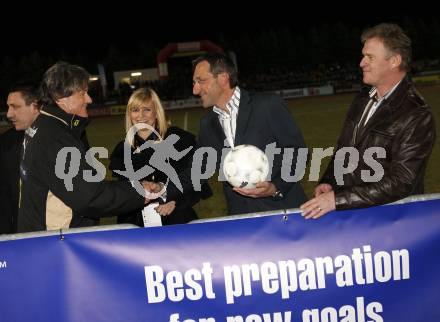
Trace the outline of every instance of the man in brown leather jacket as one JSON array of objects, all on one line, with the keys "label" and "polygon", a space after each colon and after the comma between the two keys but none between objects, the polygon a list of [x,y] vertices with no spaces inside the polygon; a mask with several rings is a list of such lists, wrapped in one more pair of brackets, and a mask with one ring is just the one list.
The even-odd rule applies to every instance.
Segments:
[{"label": "man in brown leather jacket", "polygon": [[[370,87],[362,90],[355,98],[350,108],[338,141],[337,151],[344,147],[354,147],[359,152],[359,161],[351,172],[346,170],[342,176],[338,165],[343,164],[334,155],[315,192],[315,197],[301,206],[303,216],[307,219],[312,218],[316,219],[335,209],[339,210],[365,207],[392,202],[411,195],[424,193],[423,183],[426,166],[436,138],[435,123],[430,109],[411,82],[407,74],[411,59],[411,41],[398,25],[383,23],[364,31],[361,38],[364,45],[362,52],[363,57],[360,63],[363,73],[363,82]],[[375,146],[383,151],[375,155],[370,153],[379,168],[379,177],[375,180],[364,180],[371,177],[372,163],[365,160],[366,150]]]}]

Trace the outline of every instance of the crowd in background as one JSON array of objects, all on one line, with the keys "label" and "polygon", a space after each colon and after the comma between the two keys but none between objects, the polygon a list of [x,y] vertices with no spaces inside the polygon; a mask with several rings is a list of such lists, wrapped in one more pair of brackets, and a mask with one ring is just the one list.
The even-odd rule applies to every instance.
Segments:
[{"label": "crowd in background", "polygon": [[[257,33],[246,32],[220,33],[210,40],[228,52],[234,52],[237,58],[241,86],[252,90],[265,91],[312,86],[332,85],[336,88],[349,88],[360,83],[360,72],[359,67],[361,43],[359,37],[360,32],[365,26],[356,26],[341,22],[328,24],[324,23],[298,30],[289,27],[263,29]],[[168,60],[170,78],[145,84],[138,83],[115,86],[112,74],[116,71],[157,67],[157,54],[169,40],[165,39],[159,44],[147,38],[129,48],[123,48],[110,44],[107,50],[97,62],[96,54],[92,55],[83,48],[74,53],[61,52],[52,56],[43,55],[36,50],[24,53],[22,57],[4,57],[0,62],[0,83],[1,111],[5,110],[5,89],[12,83],[19,81],[38,81],[45,70],[55,62],[61,60],[67,61],[83,66],[93,74],[98,74],[97,63],[102,64],[105,68],[107,83],[107,100],[124,103],[134,89],[147,84],[155,89],[164,100],[183,99],[192,95],[191,70],[190,57],[174,57]],[[413,74],[428,70],[440,70],[439,58],[440,54],[440,23],[438,19],[429,21],[411,19],[402,17],[400,24],[413,41]],[[94,103],[101,104],[105,101],[99,88],[91,89],[91,93]]]}]

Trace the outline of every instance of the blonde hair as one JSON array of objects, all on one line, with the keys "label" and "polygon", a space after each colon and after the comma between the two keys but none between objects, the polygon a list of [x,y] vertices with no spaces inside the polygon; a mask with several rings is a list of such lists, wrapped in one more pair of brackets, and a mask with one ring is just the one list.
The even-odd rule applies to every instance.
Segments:
[{"label": "blonde hair", "polygon": [[[126,133],[128,133],[129,129],[133,126],[130,113],[135,108],[139,108],[147,102],[152,102],[153,109],[155,113],[156,117],[155,127],[158,132],[163,139],[170,125],[166,118],[164,109],[162,105],[161,101],[157,94],[153,89],[144,87],[138,89],[133,92],[128,101],[125,116],[125,125]],[[130,145],[134,146],[134,142],[130,142],[130,138],[129,140]]]}]

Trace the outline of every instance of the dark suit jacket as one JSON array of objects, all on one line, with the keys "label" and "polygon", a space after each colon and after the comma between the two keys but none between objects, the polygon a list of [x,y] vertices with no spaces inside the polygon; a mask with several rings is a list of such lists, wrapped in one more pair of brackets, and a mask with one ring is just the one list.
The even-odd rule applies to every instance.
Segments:
[{"label": "dark suit jacket", "polygon": [[[245,144],[255,145],[264,152],[268,144],[275,143],[277,148],[295,148],[306,147],[300,132],[287,108],[285,103],[279,96],[266,94],[253,94],[241,88],[241,96],[237,121],[234,146]],[[223,183],[224,191],[228,205],[228,214],[237,214],[295,208],[305,201],[306,197],[300,184],[296,182],[285,182],[281,177],[282,155],[276,155],[273,163],[271,180],[284,196],[280,199],[271,197],[261,198],[252,198],[243,196],[233,191],[228,182]],[[218,116],[215,112],[211,111],[201,119],[198,141],[198,147],[210,147],[215,149],[217,153],[217,169],[219,169],[225,139],[225,135],[219,121]],[[185,171],[181,179],[184,190],[193,188],[190,179],[190,171]],[[175,193],[175,186],[168,187],[167,193]],[[294,174],[296,156],[294,156],[292,168]]]},{"label": "dark suit jacket", "polygon": [[8,233],[17,233],[17,227],[18,204],[19,196],[19,174],[20,152],[24,136],[24,131],[17,131],[13,128],[8,130],[0,136],[0,176],[1,180],[0,191],[0,203],[1,207],[0,216],[0,234]]}]

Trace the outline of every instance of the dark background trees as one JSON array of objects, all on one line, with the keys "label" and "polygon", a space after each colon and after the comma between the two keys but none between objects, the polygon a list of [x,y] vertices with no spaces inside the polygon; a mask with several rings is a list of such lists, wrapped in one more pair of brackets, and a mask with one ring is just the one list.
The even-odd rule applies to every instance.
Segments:
[{"label": "dark background trees", "polygon": [[[360,36],[362,29],[368,26],[368,23],[340,21],[331,22],[322,21],[312,24],[308,23],[303,26],[262,27],[251,29],[215,31],[200,36],[206,36],[227,51],[233,51],[236,55],[241,77],[245,80],[261,75],[270,75],[274,73],[286,73],[290,70],[302,71],[321,70],[335,68],[335,66],[356,68],[359,62],[361,49]],[[188,41],[196,41],[201,39],[187,39],[196,35],[185,35],[181,33],[171,37],[166,34],[157,34],[154,38],[147,34],[143,37],[129,37],[128,32],[113,38],[108,34],[106,39],[100,39],[96,33],[84,44],[72,47],[59,45],[54,48],[46,46],[38,49],[31,45],[19,51],[11,52],[5,47],[0,62],[0,93],[3,102],[8,87],[13,83],[19,81],[38,81],[46,69],[56,61],[63,60],[83,66],[92,74],[98,74],[97,64],[102,63],[105,68],[108,87],[113,88],[113,71],[156,67],[156,54],[167,42]],[[413,40],[414,61],[429,60],[434,61],[431,67],[435,68],[440,56],[440,21],[434,17],[429,19],[402,17],[398,22]]]}]

